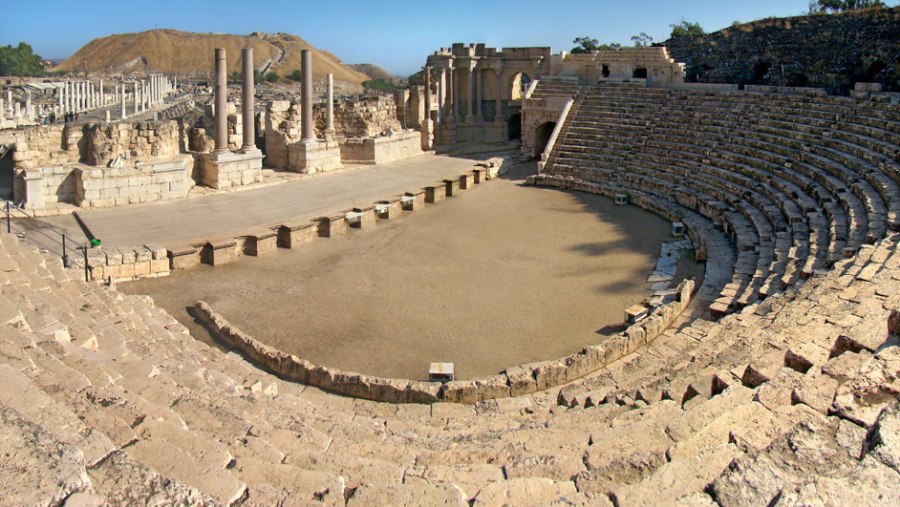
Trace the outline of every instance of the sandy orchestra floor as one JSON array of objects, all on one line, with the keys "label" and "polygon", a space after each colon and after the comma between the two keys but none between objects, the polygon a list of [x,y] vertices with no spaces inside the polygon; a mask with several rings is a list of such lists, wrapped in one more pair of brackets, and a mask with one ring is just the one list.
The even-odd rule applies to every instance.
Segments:
[{"label": "sandy orchestra floor", "polygon": [[[579,351],[585,344],[602,342],[604,334],[620,330],[624,309],[650,294],[646,278],[653,269],[662,242],[671,238],[669,222],[633,206],[619,207],[606,197],[521,186],[521,178],[535,167],[529,163],[515,173],[398,219],[379,222],[373,230],[353,230],[345,237],[318,241],[296,250],[280,250],[269,257],[245,259],[215,268],[207,266],[166,277],[118,285],[122,292],[148,294],[190,328],[199,339],[211,339],[186,311],[199,299],[205,300],[234,324],[260,340],[316,363],[379,376],[425,379],[430,361],[455,362],[457,379],[497,373],[512,365],[560,357]],[[702,276],[702,266],[682,261],[679,275]]]}]

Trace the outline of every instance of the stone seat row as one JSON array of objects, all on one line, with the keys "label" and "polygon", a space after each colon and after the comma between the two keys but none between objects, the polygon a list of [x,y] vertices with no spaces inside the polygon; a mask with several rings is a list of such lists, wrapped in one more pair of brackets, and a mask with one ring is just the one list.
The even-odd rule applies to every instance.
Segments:
[{"label": "stone seat row", "polygon": [[[765,215],[751,205],[741,207],[741,213],[722,212],[721,208],[717,210],[716,221],[721,224],[727,224],[727,232],[733,236],[738,246],[738,257],[733,271],[732,282],[722,290],[719,301],[714,304],[713,312],[717,318],[734,307],[755,300],[761,287],[769,275],[769,267],[775,257],[775,243],[772,239],[772,228]],[[603,173],[609,180],[620,184],[627,189],[648,192],[665,198],[672,193],[673,186],[681,186],[683,181],[669,176],[661,177],[660,173],[637,171],[633,175],[611,172]],[[709,213],[710,207],[706,207],[700,202],[722,202],[722,198],[730,198],[723,193],[715,195],[717,191],[714,187],[706,188],[692,186],[689,192],[684,192],[688,208]],[[598,169],[587,169],[592,181],[598,176]],[[760,241],[761,236],[769,238],[765,241]],[[572,171],[568,171],[577,177],[579,173]],[[781,253],[786,258],[787,251]]]},{"label": "stone seat row", "polygon": [[[597,376],[561,389],[557,402],[587,417],[612,418],[618,421],[591,435],[591,440],[602,445],[588,450],[589,473],[579,476],[580,489],[609,487],[623,492],[622,485],[603,481],[613,469],[626,463],[640,471],[629,482],[631,486],[640,485],[643,491],[657,491],[660,484],[672,489],[672,482],[660,482],[672,468],[693,466],[679,459],[677,448],[667,438],[653,443],[656,430],[679,442],[677,424],[654,430],[654,422],[632,433],[609,431],[625,423],[621,415],[636,406],[649,411],[654,405],[676,417],[685,412],[708,415],[728,413],[728,420],[741,414],[765,414],[765,420],[756,419],[757,434],[751,436],[736,420],[725,425],[729,440],[751,456],[756,445],[766,446],[774,440],[760,436],[780,433],[798,421],[820,420],[828,414],[845,431],[855,431],[859,436],[874,425],[883,403],[871,411],[853,405],[851,392],[862,387],[857,380],[847,381],[864,370],[863,363],[885,368],[893,359],[873,357],[887,333],[883,333],[848,332],[867,344],[850,346],[835,332],[817,333],[797,332],[793,313],[809,316],[809,307],[817,305],[815,300],[799,299],[790,291],[711,324],[694,320],[666,333],[642,351],[624,358]],[[851,283],[864,284],[870,295],[877,289],[871,274],[885,268],[898,238],[894,235],[877,247],[877,257],[869,246],[857,258],[842,261],[838,269],[856,272]],[[709,478],[699,481],[700,486],[711,483],[727,506],[736,501],[727,495],[756,494],[727,487],[727,481]],[[837,293],[838,276],[833,275],[813,280],[815,293]],[[645,445],[639,452],[633,442],[622,442],[628,434],[639,435]],[[827,327],[849,329],[855,321],[832,323],[819,316]],[[887,308],[880,308],[870,319],[885,325]],[[718,471],[735,458],[729,455],[710,467]],[[631,421],[653,421],[646,412]],[[652,454],[667,457],[658,461],[648,459],[647,450]],[[736,396],[741,402],[731,405]],[[623,488],[634,495],[632,487]],[[654,372],[648,382],[647,372]],[[895,258],[891,265],[900,266]],[[879,488],[871,482],[868,488]],[[682,412],[673,409],[681,405]]]},{"label": "stone seat row", "polygon": [[[69,276],[57,259],[46,259],[33,248],[5,235],[0,238],[0,286],[16,315],[3,315],[0,376],[7,388],[0,395],[4,449],[25,451],[52,446],[60,452],[36,454],[40,466],[24,468],[4,489],[5,498],[32,503],[72,502],[213,504],[323,503],[333,505],[374,505],[390,503],[499,505],[505,502],[603,505],[612,498],[624,505],[673,501],[685,494],[697,501],[709,498],[704,486],[713,484],[717,500],[725,506],[772,502],[771,488],[753,489],[754,498],[741,503],[741,490],[729,486],[733,480],[755,481],[751,467],[728,468],[730,461],[751,462],[780,440],[795,434],[797,422],[839,429],[847,447],[865,448],[867,428],[875,432],[888,421],[879,410],[886,404],[879,388],[854,403],[870,373],[881,372],[890,351],[874,356],[863,323],[885,320],[884,310],[863,312],[840,333],[864,342],[854,345],[821,368],[844,380],[831,397],[817,386],[834,386],[813,367],[803,375],[789,368],[764,378],[774,350],[792,350],[792,368],[804,361],[819,361],[816,347],[803,345],[813,333],[788,333],[794,300],[804,316],[816,302],[787,293],[714,323],[689,319],[649,346],[612,364],[596,377],[615,381],[613,402],[602,403],[599,395],[568,410],[558,406],[558,391],[471,405],[397,406],[339,397],[283,382],[236,357],[192,339],[179,324],[144,297],[121,295],[110,289]],[[900,266],[879,247],[865,249],[841,272],[856,270],[847,284],[861,294],[846,298],[864,302],[874,287],[893,292],[869,266]],[[730,364],[746,367],[755,356],[767,361],[752,367],[762,382],[753,389],[726,375]],[[685,218],[693,232],[702,229],[672,201],[656,198],[652,202]],[[784,485],[799,480],[776,466],[766,484]],[[778,341],[758,339],[764,327],[779,327]],[[883,480],[877,486],[845,488],[870,494],[892,484]],[[841,279],[836,274],[810,282],[830,288]],[[710,227],[707,248],[720,232]],[[827,416],[818,411],[827,404],[836,414]],[[846,463],[863,467],[858,455]],[[707,375],[720,379],[706,388]],[[42,443],[21,439],[36,434]],[[689,379],[682,391],[679,379]]]}]

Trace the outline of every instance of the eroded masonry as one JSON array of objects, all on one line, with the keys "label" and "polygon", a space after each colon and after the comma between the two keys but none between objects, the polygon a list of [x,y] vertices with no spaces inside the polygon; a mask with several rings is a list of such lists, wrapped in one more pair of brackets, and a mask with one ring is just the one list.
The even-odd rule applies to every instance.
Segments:
[{"label": "eroded masonry", "polygon": [[[4,503],[254,505],[325,503],[329,505],[772,505],[827,504],[888,505],[900,503],[900,346],[900,98],[862,81],[850,97],[830,96],[820,89],[684,83],[684,69],[661,46],[575,55],[540,48],[502,48],[457,44],[427,56],[421,83],[395,95],[358,99],[333,97],[331,78],[317,99],[307,52],[300,98],[260,103],[252,78],[252,54],[245,52],[241,98],[230,103],[221,49],[214,84],[181,82],[156,113],[160,120],[74,122],[0,131],[0,170],[26,211],[113,206],[189,196],[198,185],[211,192],[257,185],[269,169],[306,174],[418,155],[441,146],[521,140],[516,157],[508,152],[435,183],[308,220],[261,223],[251,234],[187,244],[85,249],[86,267],[9,233],[0,235],[0,428],[2,453],[17,460],[0,489]],[[233,325],[210,301],[197,301],[193,313],[220,337],[220,347],[207,346],[147,297],[123,295],[111,282],[302,247],[341,236],[352,249],[354,234],[378,234],[378,223],[461,197],[525,157],[536,160],[538,172],[518,182],[524,190],[599,194],[622,206],[638,206],[672,222],[672,233],[690,240],[696,261],[707,263],[704,279],[685,281],[629,308],[623,328],[564,358],[546,358],[468,380],[418,381],[342,370],[275,349]],[[583,250],[602,261],[602,249],[587,243]],[[647,282],[666,278],[654,271]]]}]

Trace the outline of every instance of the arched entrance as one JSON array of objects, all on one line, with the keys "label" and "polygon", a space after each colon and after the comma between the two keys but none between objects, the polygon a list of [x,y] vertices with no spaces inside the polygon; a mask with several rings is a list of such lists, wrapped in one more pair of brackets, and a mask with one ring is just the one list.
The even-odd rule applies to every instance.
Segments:
[{"label": "arched entrance", "polygon": [[527,74],[521,72],[516,74],[512,77],[510,94],[511,100],[521,100],[524,96],[526,91],[532,80]]},{"label": "arched entrance", "polygon": [[537,127],[535,131],[534,142],[534,157],[539,158],[544,151],[556,126],[556,122],[545,122]]},{"label": "arched entrance", "polygon": [[521,140],[521,113],[517,112],[510,116],[507,120],[507,124],[508,138],[510,141],[517,140]]}]

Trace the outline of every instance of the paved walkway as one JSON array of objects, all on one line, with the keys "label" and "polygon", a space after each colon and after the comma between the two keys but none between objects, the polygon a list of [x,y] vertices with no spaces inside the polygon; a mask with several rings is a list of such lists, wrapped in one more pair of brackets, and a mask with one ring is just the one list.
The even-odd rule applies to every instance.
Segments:
[{"label": "paved walkway", "polygon": [[[301,220],[338,212],[351,207],[369,205],[380,199],[386,199],[462,173],[490,155],[447,156],[443,155],[424,155],[400,161],[341,172],[303,177],[298,180],[249,190],[217,193],[179,200],[101,210],[78,211],[94,235],[102,240],[104,246],[137,246],[145,244],[169,245],[203,240],[232,237],[263,226],[279,224],[286,220]],[[44,224],[81,242],[86,237],[71,214],[41,219]]]}]

